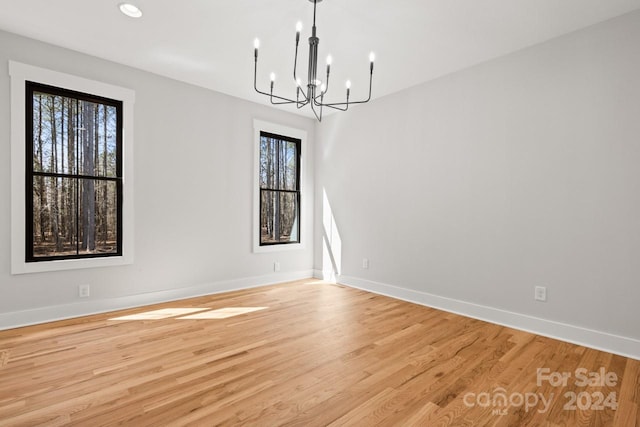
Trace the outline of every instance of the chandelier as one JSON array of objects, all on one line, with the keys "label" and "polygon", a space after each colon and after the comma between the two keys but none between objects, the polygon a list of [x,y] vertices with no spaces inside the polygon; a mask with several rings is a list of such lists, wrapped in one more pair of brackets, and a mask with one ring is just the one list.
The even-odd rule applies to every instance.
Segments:
[{"label": "chandelier", "polygon": [[316,34],[316,5],[323,0],[308,0],[314,4],[312,33],[309,39],[309,52],[308,73],[306,89],[303,89],[301,79],[297,77],[297,63],[298,49],[302,25],[299,21],[296,26],[295,56],[294,60],[293,77],[296,84],[296,100],[274,94],[275,74],[270,73],[270,92],[266,92],[259,90],[256,83],[258,58],[259,40],[255,38],[254,45],[254,56],[255,60],[254,73],[254,88],[256,92],[269,97],[272,105],[295,104],[298,110],[309,104],[318,122],[322,120],[323,107],[344,111],[348,111],[349,105],[367,103],[371,98],[372,78],[375,58],[373,52],[369,55],[370,64],[369,69],[369,96],[363,101],[350,101],[350,94],[351,82],[347,79],[346,86],[346,101],[326,103],[324,99],[329,89],[329,81],[332,58],[328,56],[326,62],[326,78],[324,82],[318,79],[318,51],[319,39]]}]

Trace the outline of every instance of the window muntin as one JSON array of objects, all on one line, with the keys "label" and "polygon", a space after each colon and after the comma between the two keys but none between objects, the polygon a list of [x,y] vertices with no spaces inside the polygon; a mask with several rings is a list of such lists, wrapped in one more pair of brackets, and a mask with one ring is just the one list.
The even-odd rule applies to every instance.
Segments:
[{"label": "window muntin", "polygon": [[301,140],[293,138],[261,131],[260,135],[259,172],[260,198],[260,217],[259,224],[260,246],[300,243],[300,154]]},{"label": "window muntin", "polygon": [[122,102],[111,99],[26,81],[26,88],[26,246],[26,262],[117,256],[122,256]]}]

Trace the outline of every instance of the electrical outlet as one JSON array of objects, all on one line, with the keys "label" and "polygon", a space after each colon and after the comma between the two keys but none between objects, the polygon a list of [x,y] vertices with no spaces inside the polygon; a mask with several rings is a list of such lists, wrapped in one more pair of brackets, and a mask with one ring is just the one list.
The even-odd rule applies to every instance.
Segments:
[{"label": "electrical outlet", "polygon": [[276,261],[275,263],[274,261],[274,272],[279,272],[280,270],[280,263]]},{"label": "electrical outlet", "polygon": [[78,290],[78,296],[81,298],[88,298],[90,295],[90,285],[79,285]]},{"label": "electrical outlet", "polygon": [[536,301],[546,302],[547,300],[547,288],[542,286],[536,286],[535,289],[535,293],[534,297]]},{"label": "electrical outlet", "polygon": [[369,267],[369,259],[367,258],[363,258],[362,263],[362,268],[364,269],[368,269]]}]

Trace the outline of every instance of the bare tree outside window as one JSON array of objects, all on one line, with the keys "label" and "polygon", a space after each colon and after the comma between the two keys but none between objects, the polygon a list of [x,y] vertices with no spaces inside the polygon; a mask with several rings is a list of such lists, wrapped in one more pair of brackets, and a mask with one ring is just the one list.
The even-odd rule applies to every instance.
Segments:
[{"label": "bare tree outside window", "polygon": [[260,245],[268,245],[294,243],[300,243],[300,140],[279,135],[261,132],[260,139]]},{"label": "bare tree outside window", "polygon": [[30,262],[60,259],[112,256],[122,255],[122,102],[35,83],[27,82],[27,193],[32,196],[27,197],[26,260]]}]

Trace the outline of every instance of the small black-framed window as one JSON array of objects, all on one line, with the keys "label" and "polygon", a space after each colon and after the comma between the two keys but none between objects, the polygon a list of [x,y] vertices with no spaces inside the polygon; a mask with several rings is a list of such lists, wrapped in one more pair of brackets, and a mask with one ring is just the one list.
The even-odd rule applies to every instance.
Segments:
[{"label": "small black-framed window", "polygon": [[259,174],[260,201],[259,242],[260,246],[300,243],[300,206],[301,202],[300,179],[301,140],[294,138],[261,131],[260,135]]},{"label": "small black-framed window", "polygon": [[120,101],[33,82],[26,81],[26,215],[25,238],[26,262],[122,256],[123,188],[123,103]]}]

